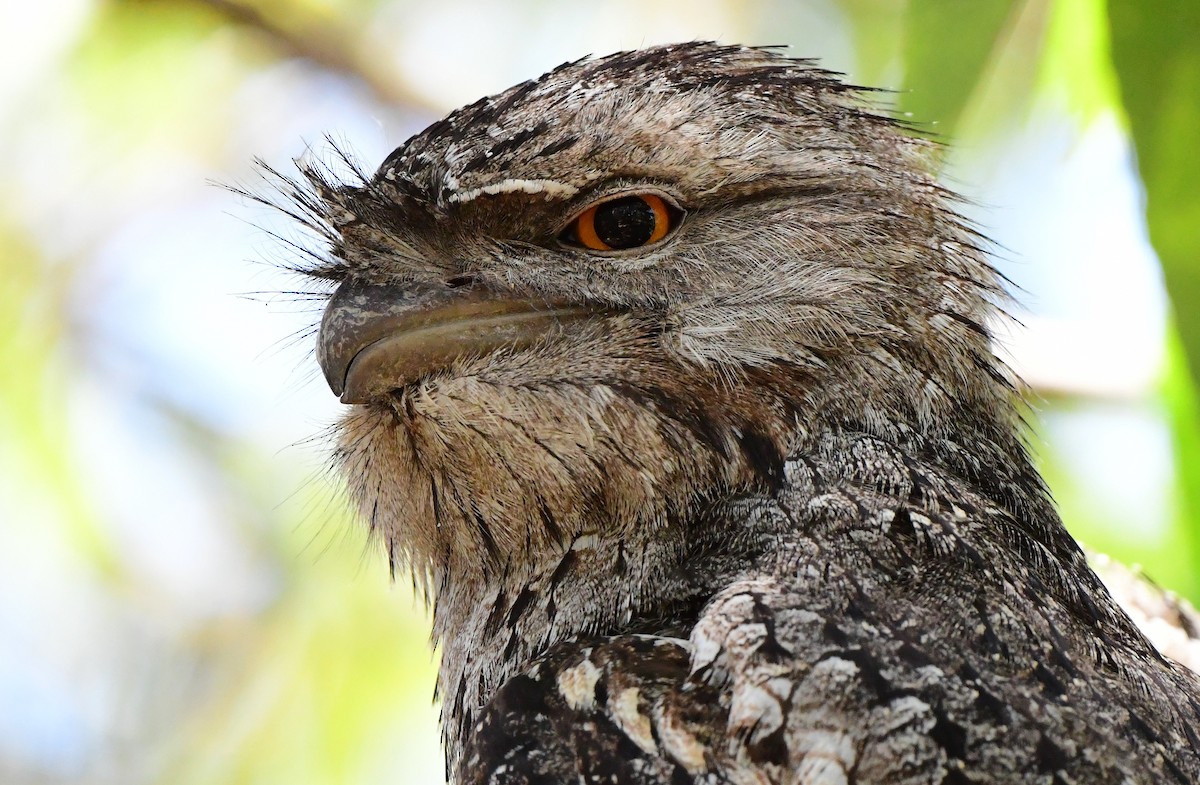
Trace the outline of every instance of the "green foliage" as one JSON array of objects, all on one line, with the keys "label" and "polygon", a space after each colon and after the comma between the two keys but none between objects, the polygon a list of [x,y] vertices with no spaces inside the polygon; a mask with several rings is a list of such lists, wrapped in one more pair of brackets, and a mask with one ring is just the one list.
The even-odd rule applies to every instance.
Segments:
[{"label": "green foliage", "polygon": [[69,458],[67,426],[60,418],[71,380],[70,358],[61,351],[67,320],[64,276],[69,270],[39,270],[40,251],[13,227],[0,222],[0,365],[8,370],[0,390],[0,495],[15,507],[30,505],[46,517],[51,532],[61,538],[60,544],[78,554],[86,567],[111,580],[119,576],[116,556],[82,488],[77,471]]},{"label": "green foliage", "polygon": [[[389,585],[381,570],[364,569],[378,560],[342,535],[317,554],[295,557],[300,538],[312,533],[289,537],[281,551],[295,559],[279,602],[258,618],[210,628],[201,643],[218,656],[218,687],[181,729],[182,751],[160,780],[178,785],[278,784],[382,782],[409,775],[413,782],[436,782],[441,773],[436,711],[432,701],[435,661],[424,645],[429,625],[410,590]],[[343,518],[326,522],[330,532],[316,536],[328,539],[333,530],[357,532],[356,522]]]},{"label": "green foliage", "polygon": [[901,95],[900,108],[921,123],[932,123],[932,130],[944,138],[953,138],[964,110],[1013,32],[1015,17],[1023,3],[1006,0],[910,0],[904,20],[904,58],[906,81],[909,85],[920,85],[923,89],[910,89]]},{"label": "green foliage", "polygon": [[[1196,150],[1200,132],[1200,5],[1193,0],[1110,0],[1109,7],[1112,52],[1145,193],[1147,226],[1160,261],[1171,304],[1179,342],[1173,344],[1166,396],[1175,437],[1182,514],[1178,529],[1189,534],[1191,564],[1200,563],[1200,539],[1196,535],[1200,519],[1200,419],[1197,415],[1197,384],[1200,380],[1200,191],[1200,153]],[[1194,576],[1189,587],[1195,597],[1200,589]]]},{"label": "green foliage", "polygon": [[1200,397],[1197,384],[1177,331],[1169,340],[1168,367],[1163,387],[1163,396],[1172,434],[1176,471],[1175,510],[1170,547],[1162,552],[1154,562],[1159,580],[1195,601],[1200,601],[1200,570],[1195,569],[1200,562],[1200,454]]}]

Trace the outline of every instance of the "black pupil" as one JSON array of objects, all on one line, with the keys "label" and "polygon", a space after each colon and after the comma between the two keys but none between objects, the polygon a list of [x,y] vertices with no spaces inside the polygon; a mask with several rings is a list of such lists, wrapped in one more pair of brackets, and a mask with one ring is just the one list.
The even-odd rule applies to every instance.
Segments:
[{"label": "black pupil", "polygon": [[656,215],[651,206],[640,196],[630,196],[603,203],[597,207],[594,217],[594,226],[597,237],[612,249],[627,249],[645,245],[651,238],[656,227]]}]

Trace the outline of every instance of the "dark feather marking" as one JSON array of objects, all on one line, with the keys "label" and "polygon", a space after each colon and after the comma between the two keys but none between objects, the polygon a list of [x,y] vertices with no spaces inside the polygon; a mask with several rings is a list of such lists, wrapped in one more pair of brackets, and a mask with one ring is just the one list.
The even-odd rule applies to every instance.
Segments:
[{"label": "dark feather marking", "polygon": [[777,493],[782,484],[784,459],[776,442],[768,436],[751,430],[746,430],[736,435],[740,448],[753,469],[766,484],[767,490],[771,493]]},{"label": "dark feather marking", "polygon": [[535,493],[535,501],[538,513],[546,532],[553,541],[561,543],[563,540],[563,533],[545,499],[540,493]]},{"label": "dark feather marking", "polygon": [[507,597],[501,588],[498,593],[492,608],[485,623],[483,633],[485,637],[490,638],[495,636],[499,631],[504,620],[508,610]]},{"label": "dark feather marking", "polygon": [[524,587],[514,600],[512,604],[506,619],[506,626],[510,628],[514,626],[528,607],[538,596],[537,592],[533,591],[528,587]]},{"label": "dark feather marking", "polygon": [[950,758],[961,760],[966,758],[968,737],[966,729],[961,725],[950,719],[942,709],[934,708],[935,723],[930,733],[931,737],[944,749]]},{"label": "dark feather marking", "polygon": [[493,146],[490,151],[492,156],[500,156],[524,146],[529,140],[545,133],[549,126],[544,122],[537,125],[520,131]]},{"label": "dark feather marking", "polygon": [[1065,750],[1043,733],[1040,737],[1036,748],[1034,752],[1035,760],[1039,770],[1044,773],[1056,772],[1066,767],[1069,761],[1069,756]]},{"label": "dark feather marking", "polygon": [[577,552],[573,550],[567,550],[563,555],[548,579],[548,585],[551,591],[567,577],[578,558]]},{"label": "dark feather marking", "polygon": [[538,151],[537,157],[545,157],[550,156],[568,149],[576,144],[580,139],[576,136],[567,135],[548,144]]}]

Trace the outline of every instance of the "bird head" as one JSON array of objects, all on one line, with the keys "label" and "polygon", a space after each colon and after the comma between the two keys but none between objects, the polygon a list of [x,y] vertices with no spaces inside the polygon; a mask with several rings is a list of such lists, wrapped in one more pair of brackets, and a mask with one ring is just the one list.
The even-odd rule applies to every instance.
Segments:
[{"label": "bird head", "polygon": [[655,48],[575,62],[452,113],[397,148],[374,174],[343,184],[310,167],[307,190],[292,195],[329,240],[328,259],[310,272],[336,282],[319,329],[318,358],[330,387],[350,407],[340,426],[338,457],[360,506],[397,561],[442,585],[454,579],[481,580],[590,534],[620,539],[631,530],[682,525],[698,510],[741,491],[766,491],[781,481],[783,462],[823,428],[857,428],[895,438],[953,439],[963,428],[986,428],[986,438],[1012,452],[1008,377],[991,353],[986,326],[1001,288],[974,235],[928,170],[935,147],[864,107],[862,93],[826,70],[767,50],[699,43]]}]

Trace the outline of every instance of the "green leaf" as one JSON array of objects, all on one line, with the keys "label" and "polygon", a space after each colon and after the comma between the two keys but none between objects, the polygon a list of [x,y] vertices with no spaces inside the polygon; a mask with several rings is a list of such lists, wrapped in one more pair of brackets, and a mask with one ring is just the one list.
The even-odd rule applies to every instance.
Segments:
[{"label": "green leaf", "polygon": [[1173,330],[1168,340],[1167,365],[1163,388],[1163,397],[1172,433],[1176,470],[1175,519],[1172,523],[1172,551],[1156,563],[1155,579],[1187,596],[1194,602],[1200,602],[1200,576],[1194,566],[1200,562],[1200,538],[1197,523],[1200,518],[1200,398],[1197,394],[1197,387],[1189,371],[1177,330]]},{"label": "green leaf", "polygon": [[1161,262],[1165,284],[1171,301],[1178,342],[1173,348],[1166,399],[1174,429],[1180,488],[1180,527],[1190,538],[1191,564],[1200,563],[1200,545],[1196,534],[1200,517],[1200,367],[1200,187],[1200,154],[1196,151],[1200,133],[1200,47],[1200,5],[1193,0],[1110,0],[1109,13],[1112,54],[1137,156],[1137,165],[1145,190],[1147,224],[1151,241]]},{"label": "green leaf", "polygon": [[1013,0],[910,0],[905,21],[904,59],[906,72],[905,83],[911,88],[899,98],[899,106],[919,123],[935,123],[938,134],[951,135],[990,63],[996,60],[995,51],[1007,45],[1014,14],[1024,4]]},{"label": "green leaf", "polygon": [[1200,155],[1196,150],[1200,135],[1200,36],[1200,4],[1194,0],[1110,0],[1110,23],[1112,50],[1146,195],[1147,220],[1152,242],[1160,259],[1192,378],[1200,378],[1200,264]]}]

